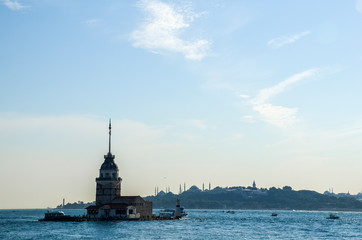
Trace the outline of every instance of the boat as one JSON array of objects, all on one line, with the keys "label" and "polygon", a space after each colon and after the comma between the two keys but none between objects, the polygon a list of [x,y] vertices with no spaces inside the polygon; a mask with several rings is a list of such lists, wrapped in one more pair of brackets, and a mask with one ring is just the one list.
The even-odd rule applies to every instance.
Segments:
[{"label": "boat", "polygon": [[184,207],[181,206],[180,208],[181,212],[181,217],[186,217],[189,215],[185,212]]},{"label": "boat", "polygon": [[175,210],[171,209],[162,209],[161,211],[160,209],[159,216],[160,218],[165,219],[170,219],[174,218],[175,212]]},{"label": "boat", "polygon": [[38,221],[74,221],[78,222],[81,221],[85,221],[86,219],[86,218],[82,216],[78,216],[64,215],[66,214],[62,211],[54,211],[50,212],[48,211],[45,215],[43,219],[39,219]]},{"label": "boat", "polygon": [[271,216],[275,217],[279,215],[278,214],[274,212],[270,214],[272,215]]},{"label": "boat", "polygon": [[[163,219],[173,219],[175,216],[175,209],[161,209],[159,213],[159,217]],[[181,219],[182,217],[186,217],[189,215],[185,212],[184,207],[180,207]]]},{"label": "boat", "polygon": [[236,212],[234,211],[230,210],[225,213],[227,213],[234,214]]},{"label": "boat", "polygon": [[166,220],[169,219],[180,219],[183,217],[189,216],[188,215],[185,211],[184,207],[181,207],[180,204],[180,199],[178,198],[176,202],[176,208],[174,209],[164,209],[160,210],[158,217],[160,219]]},{"label": "boat", "polygon": [[339,216],[335,216],[337,215],[331,213],[327,218],[328,219],[339,219]]}]

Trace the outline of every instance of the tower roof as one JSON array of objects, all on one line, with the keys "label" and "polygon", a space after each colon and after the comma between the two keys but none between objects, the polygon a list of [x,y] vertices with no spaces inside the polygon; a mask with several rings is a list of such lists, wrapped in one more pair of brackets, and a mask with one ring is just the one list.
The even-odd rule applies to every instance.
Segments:
[{"label": "tower roof", "polygon": [[109,121],[109,150],[107,155],[104,155],[104,159],[105,159],[102,165],[101,166],[101,170],[118,170],[118,167],[114,161],[115,156],[111,154],[111,118]]},{"label": "tower roof", "polygon": [[118,167],[116,163],[114,161],[115,156],[110,153],[106,154],[108,155],[104,155],[104,158],[105,160],[101,166],[101,170],[109,170],[118,169]]}]

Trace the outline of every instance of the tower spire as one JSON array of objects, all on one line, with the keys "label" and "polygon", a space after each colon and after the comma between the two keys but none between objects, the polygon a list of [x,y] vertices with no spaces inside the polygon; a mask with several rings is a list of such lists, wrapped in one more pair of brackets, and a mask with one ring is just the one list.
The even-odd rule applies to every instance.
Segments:
[{"label": "tower spire", "polygon": [[111,119],[109,119],[109,153],[111,153]]}]

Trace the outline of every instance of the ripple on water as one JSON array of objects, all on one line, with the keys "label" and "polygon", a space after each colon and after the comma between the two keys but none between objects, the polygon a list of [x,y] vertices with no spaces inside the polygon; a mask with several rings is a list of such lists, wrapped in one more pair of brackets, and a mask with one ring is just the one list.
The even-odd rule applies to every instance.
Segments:
[{"label": "ripple on water", "polygon": [[[331,221],[325,218],[330,213],[322,212],[303,212],[279,211],[278,217],[270,217],[271,211],[236,211],[232,214],[217,210],[189,210],[189,218],[179,221],[156,221],[134,222],[38,222],[37,219],[43,217],[45,210],[18,210],[14,212],[9,210],[0,210],[0,239],[115,239],[189,239],[193,240],[200,239],[300,239],[362,239],[362,213],[354,213],[342,212],[338,213],[341,219]],[[72,210],[69,214],[82,215],[85,210]]]}]

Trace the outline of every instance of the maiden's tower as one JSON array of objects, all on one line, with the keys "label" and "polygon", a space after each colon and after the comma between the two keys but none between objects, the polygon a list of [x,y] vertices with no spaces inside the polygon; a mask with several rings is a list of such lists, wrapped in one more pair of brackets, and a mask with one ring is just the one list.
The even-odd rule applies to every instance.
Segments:
[{"label": "maiden's tower", "polygon": [[102,205],[110,202],[117,197],[120,197],[121,193],[121,182],[122,180],[119,176],[119,170],[117,165],[114,160],[115,156],[111,152],[111,119],[109,125],[109,149],[107,155],[104,155],[104,161],[99,171],[99,176],[96,180],[96,205]]},{"label": "maiden's tower", "polygon": [[107,155],[104,155],[104,161],[99,171],[99,177],[96,178],[96,205],[87,207],[87,219],[92,220],[148,220],[152,218],[152,202],[146,201],[139,196],[121,196],[121,186],[122,178],[119,177],[119,170],[117,165],[114,160],[115,156],[111,152],[111,119],[109,122],[109,143]]}]

